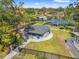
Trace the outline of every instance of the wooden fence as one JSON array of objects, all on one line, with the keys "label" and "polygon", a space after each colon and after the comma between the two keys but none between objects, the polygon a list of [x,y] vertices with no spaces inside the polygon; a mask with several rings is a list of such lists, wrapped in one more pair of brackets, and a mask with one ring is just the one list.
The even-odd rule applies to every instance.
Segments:
[{"label": "wooden fence", "polygon": [[34,50],[30,49],[22,49],[21,53],[24,54],[31,54],[36,56],[36,59],[79,59],[79,58],[76,58],[65,56],[60,55],[52,53],[41,51]]}]

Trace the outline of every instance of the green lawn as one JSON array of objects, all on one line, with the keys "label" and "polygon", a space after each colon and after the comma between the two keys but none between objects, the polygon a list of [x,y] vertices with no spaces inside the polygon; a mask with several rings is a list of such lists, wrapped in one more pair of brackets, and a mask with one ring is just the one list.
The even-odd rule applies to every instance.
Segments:
[{"label": "green lawn", "polygon": [[27,54],[18,54],[11,59],[35,59],[35,55]]},{"label": "green lawn", "polygon": [[9,50],[8,48],[4,48],[3,51],[0,51],[0,59],[1,59],[8,54]]},{"label": "green lawn", "polygon": [[45,22],[41,21],[36,21],[36,22],[37,23],[32,26],[41,25]]},{"label": "green lawn", "polygon": [[52,33],[54,34],[52,39],[48,40],[49,41],[37,42],[32,42],[28,44],[25,48],[32,49],[40,51],[42,51],[54,53],[62,55],[70,56],[69,52],[67,48],[65,46],[64,40],[69,37],[70,37],[70,34],[66,32],[55,30],[53,30]]}]

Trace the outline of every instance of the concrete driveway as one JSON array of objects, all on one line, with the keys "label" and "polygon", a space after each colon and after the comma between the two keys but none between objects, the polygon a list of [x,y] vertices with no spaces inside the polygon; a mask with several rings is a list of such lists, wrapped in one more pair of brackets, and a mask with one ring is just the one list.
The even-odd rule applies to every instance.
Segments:
[{"label": "concrete driveway", "polygon": [[70,51],[72,54],[74,58],[79,59],[79,50],[75,47],[74,42],[75,38],[69,38],[68,40],[67,38],[67,43],[66,43],[68,47],[70,50]]}]

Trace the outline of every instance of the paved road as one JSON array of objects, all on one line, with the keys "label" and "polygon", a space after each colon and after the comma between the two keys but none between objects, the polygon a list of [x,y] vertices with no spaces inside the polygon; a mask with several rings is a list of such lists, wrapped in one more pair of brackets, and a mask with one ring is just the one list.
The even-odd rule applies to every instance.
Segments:
[{"label": "paved road", "polygon": [[70,50],[74,57],[79,59],[79,50],[76,50],[78,49],[74,46],[74,42],[73,44],[75,38],[71,38],[67,40],[67,44]]}]

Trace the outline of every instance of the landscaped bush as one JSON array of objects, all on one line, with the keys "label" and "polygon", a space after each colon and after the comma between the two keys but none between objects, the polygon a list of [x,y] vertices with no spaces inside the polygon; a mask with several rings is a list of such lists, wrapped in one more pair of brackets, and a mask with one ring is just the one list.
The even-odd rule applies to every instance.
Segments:
[{"label": "landscaped bush", "polygon": [[12,37],[12,44],[15,44],[17,46],[23,43],[24,41],[24,40],[20,34],[15,32],[13,32]]},{"label": "landscaped bush", "polygon": [[64,29],[64,26],[60,25],[59,27],[60,29]]},{"label": "landscaped bush", "polygon": [[71,34],[71,37],[76,37],[78,36],[73,33],[69,33]]},{"label": "landscaped bush", "polygon": [[75,27],[72,26],[64,26],[64,29],[71,30]]},{"label": "landscaped bush", "polygon": [[75,28],[72,26],[64,26],[60,25],[59,28],[61,29],[72,30]]}]

